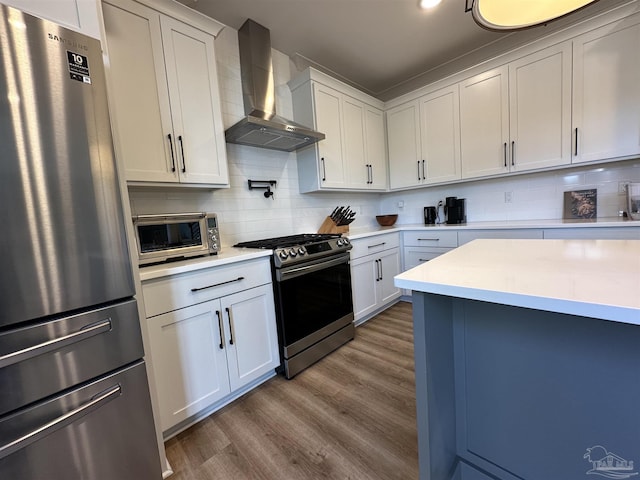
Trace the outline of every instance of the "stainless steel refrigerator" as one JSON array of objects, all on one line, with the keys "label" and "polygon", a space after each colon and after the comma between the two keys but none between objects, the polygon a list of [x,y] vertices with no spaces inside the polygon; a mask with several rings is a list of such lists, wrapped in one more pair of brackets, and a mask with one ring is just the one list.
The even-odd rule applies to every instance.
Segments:
[{"label": "stainless steel refrigerator", "polygon": [[42,479],[141,480],[162,478],[143,355],[143,349],[113,153],[100,42],[0,4],[0,479]]}]

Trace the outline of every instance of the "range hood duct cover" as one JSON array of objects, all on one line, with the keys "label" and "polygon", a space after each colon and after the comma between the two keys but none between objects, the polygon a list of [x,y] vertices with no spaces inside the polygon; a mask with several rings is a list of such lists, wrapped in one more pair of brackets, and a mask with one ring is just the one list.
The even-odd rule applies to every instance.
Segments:
[{"label": "range hood duct cover", "polygon": [[305,147],[325,138],[324,134],[276,115],[275,106],[275,89],[273,75],[270,35],[270,31],[249,18],[238,31],[242,89],[246,117],[225,131],[226,142],[244,145],[290,152]]}]

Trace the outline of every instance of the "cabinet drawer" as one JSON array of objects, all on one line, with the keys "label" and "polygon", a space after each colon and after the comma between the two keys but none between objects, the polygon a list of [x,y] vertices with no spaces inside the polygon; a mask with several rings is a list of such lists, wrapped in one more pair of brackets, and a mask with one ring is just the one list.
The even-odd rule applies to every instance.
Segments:
[{"label": "cabinet drawer", "polygon": [[389,234],[378,235],[361,239],[352,240],[353,249],[351,251],[351,258],[353,259],[390,249],[399,247],[399,233],[391,233]]},{"label": "cabinet drawer", "polygon": [[151,280],[143,283],[142,288],[147,318],[163,313],[217,298],[243,290],[266,284],[271,283],[271,274],[269,261],[264,258],[217,267],[211,267],[199,271]]},{"label": "cabinet drawer", "polygon": [[458,247],[458,231],[426,230],[421,231],[409,231],[403,233],[404,245],[407,246],[434,247]]},{"label": "cabinet drawer", "polygon": [[404,247],[404,271],[408,270],[428,261],[453,249],[454,248],[432,248],[410,247]]}]

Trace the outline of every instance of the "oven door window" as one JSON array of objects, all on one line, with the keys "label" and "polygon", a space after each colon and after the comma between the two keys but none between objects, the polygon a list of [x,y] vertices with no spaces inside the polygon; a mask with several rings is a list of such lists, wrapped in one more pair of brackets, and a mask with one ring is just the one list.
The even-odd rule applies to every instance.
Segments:
[{"label": "oven door window", "polygon": [[284,344],[288,346],[341,318],[353,312],[350,267],[347,259],[344,262],[324,268],[311,270],[307,273],[277,282],[279,307],[281,315],[280,320],[283,324],[283,336]]},{"label": "oven door window", "polygon": [[144,253],[202,245],[202,240],[200,222],[196,221],[194,222],[183,222],[166,224],[144,225],[138,225],[138,229],[141,253]]}]

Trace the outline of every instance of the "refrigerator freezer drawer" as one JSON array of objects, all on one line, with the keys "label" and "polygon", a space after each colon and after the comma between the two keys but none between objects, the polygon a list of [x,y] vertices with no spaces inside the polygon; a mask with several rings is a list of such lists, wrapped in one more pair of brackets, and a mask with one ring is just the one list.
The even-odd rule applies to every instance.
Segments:
[{"label": "refrigerator freezer drawer", "polygon": [[0,478],[21,479],[159,480],[162,476],[160,460],[155,442],[148,440],[155,438],[155,434],[144,362],[140,360],[134,364],[83,386],[27,408],[0,418]]},{"label": "refrigerator freezer drawer", "polygon": [[113,306],[106,307],[6,331],[0,334],[0,416],[4,414],[55,393],[114,370],[143,357],[143,349],[136,302],[132,299]]}]

